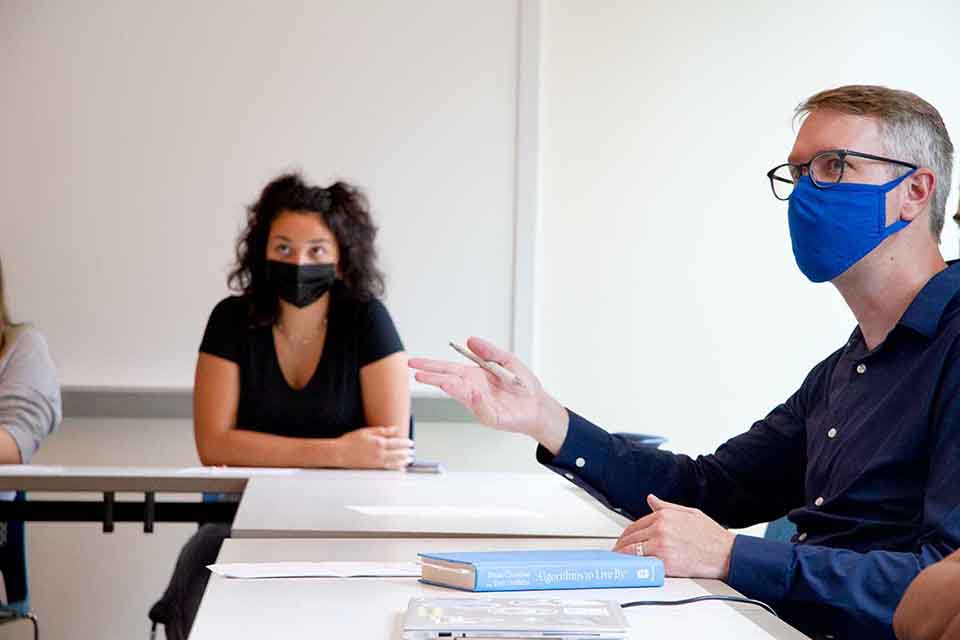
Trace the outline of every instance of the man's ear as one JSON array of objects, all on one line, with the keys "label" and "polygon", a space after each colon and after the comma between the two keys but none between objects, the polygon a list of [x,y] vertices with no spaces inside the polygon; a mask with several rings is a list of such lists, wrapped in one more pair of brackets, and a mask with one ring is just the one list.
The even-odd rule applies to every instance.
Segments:
[{"label": "man's ear", "polygon": [[900,216],[902,220],[912,221],[929,207],[934,196],[937,183],[936,175],[930,169],[921,168],[904,181],[901,212]]}]

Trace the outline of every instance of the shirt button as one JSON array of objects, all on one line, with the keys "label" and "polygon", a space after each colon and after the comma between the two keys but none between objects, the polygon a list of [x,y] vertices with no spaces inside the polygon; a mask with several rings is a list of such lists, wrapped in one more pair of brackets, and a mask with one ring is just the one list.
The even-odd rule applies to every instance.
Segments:
[{"label": "shirt button", "polygon": [[815,506],[820,507],[824,503],[824,499],[822,496],[817,498],[814,502]]},{"label": "shirt button", "polygon": [[862,363],[861,363],[857,365],[856,370],[858,374],[864,374],[866,370],[866,365]]},{"label": "shirt button", "polygon": [[797,538],[799,542],[804,542],[807,538],[807,533],[801,533]]},{"label": "shirt button", "polygon": [[569,480],[574,480],[574,476],[570,473],[565,473],[564,476]]},{"label": "shirt button", "polygon": [[575,461],[575,465],[579,468],[583,468],[585,465],[585,459],[581,457],[578,457]]},{"label": "shirt button", "polygon": [[827,437],[831,439],[835,438],[837,434],[837,429],[835,428],[831,428],[827,433]]}]

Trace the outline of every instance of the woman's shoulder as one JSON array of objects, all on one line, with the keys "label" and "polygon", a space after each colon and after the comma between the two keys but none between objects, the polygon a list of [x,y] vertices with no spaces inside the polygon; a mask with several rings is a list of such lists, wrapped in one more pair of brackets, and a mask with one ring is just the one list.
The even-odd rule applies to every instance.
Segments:
[{"label": "woman's shoulder", "polygon": [[394,322],[383,301],[377,298],[371,298],[364,300],[354,300],[349,303],[349,313],[353,314],[348,325],[359,340],[359,363],[361,367],[399,351],[403,351],[404,347]]},{"label": "woman's shoulder", "polygon": [[250,313],[251,309],[247,299],[243,296],[233,295],[220,300],[213,309],[208,320],[205,335],[228,336],[238,337],[250,331],[253,327]]},{"label": "woman's shoulder", "polygon": [[0,368],[7,374],[16,371],[34,380],[42,380],[43,384],[51,388],[57,386],[55,368],[48,345],[43,333],[32,324],[23,323],[6,327],[3,332],[3,346],[0,352]]},{"label": "woman's shoulder", "polygon": [[220,311],[238,314],[247,312],[249,306],[245,297],[241,295],[230,295],[220,300],[214,307],[214,312]]},{"label": "woman's shoulder", "polygon": [[384,302],[378,298],[358,299],[349,295],[344,290],[333,303],[339,307],[338,312],[352,321],[361,324],[381,322],[385,319],[389,319],[390,315]]},{"label": "woman's shoulder", "polygon": [[40,350],[44,351],[48,351],[48,347],[47,342],[42,332],[35,326],[29,323],[19,323],[21,324],[11,325],[6,327],[3,332],[3,356],[15,351],[26,352],[32,352]]},{"label": "woman's shoulder", "polygon": [[243,327],[249,324],[249,304],[244,296],[236,295],[232,295],[224,298],[215,305],[210,315],[210,321],[219,324],[227,324],[231,326]]},{"label": "woman's shoulder", "polygon": [[251,324],[249,312],[249,306],[245,298],[241,296],[230,296],[218,302],[211,313],[204,331],[199,350],[203,352],[238,362],[245,347],[243,346],[251,336]]},{"label": "woman's shoulder", "polygon": [[369,316],[385,314],[389,313],[385,304],[380,298],[372,298],[358,303],[361,312]]}]

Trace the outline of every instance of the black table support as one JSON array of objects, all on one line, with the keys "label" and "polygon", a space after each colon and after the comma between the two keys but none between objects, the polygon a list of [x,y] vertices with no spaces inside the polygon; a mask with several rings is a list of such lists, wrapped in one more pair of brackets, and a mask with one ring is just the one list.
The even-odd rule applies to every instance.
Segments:
[{"label": "black table support", "polygon": [[114,530],[114,516],[115,492],[103,492],[103,533],[112,533]]},{"label": "black table support", "polygon": [[40,522],[101,522],[105,533],[113,532],[115,522],[142,522],[146,533],[153,532],[155,522],[208,523],[231,523],[238,507],[238,502],[157,502],[152,492],[145,493],[143,501],[116,501],[114,492],[103,492],[103,501],[89,501],[32,500],[28,497],[26,501],[0,501],[0,521],[17,520]]},{"label": "black table support", "polygon": [[155,515],[155,496],[154,492],[145,492],[144,515],[144,533],[151,533],[154,531]]}]

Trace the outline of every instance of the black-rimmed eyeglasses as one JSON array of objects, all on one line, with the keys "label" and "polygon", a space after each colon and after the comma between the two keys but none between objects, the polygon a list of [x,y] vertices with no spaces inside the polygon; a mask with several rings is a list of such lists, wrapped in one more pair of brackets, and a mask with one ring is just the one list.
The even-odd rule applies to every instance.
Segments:
[{"label": "black-rimmed eyeglasses", "polygon": [[815,187],[822,189],[828,189],[843,181],[847,157],[853,157],[890,163],[910,168],[916,170],[918,166],[911,163],[845,149],[823,151],[813,157],[808,163],[794,164],[786,163],[776,166],[767,173],[774,196],[778,199],[784,201],[788,200],[797,181],[804,175],[808,175]]}]

